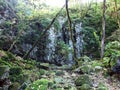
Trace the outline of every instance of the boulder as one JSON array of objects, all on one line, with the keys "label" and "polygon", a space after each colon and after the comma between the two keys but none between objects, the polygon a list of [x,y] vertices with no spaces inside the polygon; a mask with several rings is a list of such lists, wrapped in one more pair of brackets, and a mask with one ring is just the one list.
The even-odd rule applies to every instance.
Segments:
[{"label": "boulder", "polygon": [[75,81],[76,86],[82,86],[83,84],[87,84],[91,86],[92,86],[92,81],[90,77],[88,76],[90,75],[80,75]]},{"label": "boulder", "polygon": [[84,84],[78,88],[80,89],[78,90],[92,90],[91,86],[88,84]]}]

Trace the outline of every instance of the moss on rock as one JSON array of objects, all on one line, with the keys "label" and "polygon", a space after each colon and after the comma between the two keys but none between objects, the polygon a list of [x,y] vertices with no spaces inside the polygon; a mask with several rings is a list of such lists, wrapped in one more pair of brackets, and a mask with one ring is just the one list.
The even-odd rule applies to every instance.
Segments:
[{"label": "moss on rock", "polygon": [[78,90],[91,90],[91,86],[88,84],[84,84],[78,88],[80,89]]},{"label": "moss on rock", "polygon": [[0,79],[7,78],[9,78],[4,76],[6,75],[3,75],[7,72],[9,72],[9,67],[7,66],[0,66]]},{"label": "moss on rock", "polygon": [[9,88],[9,90],[19,90],[17,89],[21,86],[20,85],[18,82],[14,82]]},{"label": "moss on rock", "polygon": [[10,75],[18,75],[22,73],[22,68],[20,67],[13,67],[11,68],[10,69]]},{"label": "moss on rock", "polygon": [[90,77],[87,75],[80,75],[76,80],[75,82],[76,86],[82,86],[83,84],[87,84],[91,86],[92,85],[92,81]]},{"label": "moss on rock", "polygon": [[25,89],[26,90],[47,90],[49,81],[46,79],[41,79],[39,80],[38,80],[34,82],[32,83],[34,84],[32,84]]}]

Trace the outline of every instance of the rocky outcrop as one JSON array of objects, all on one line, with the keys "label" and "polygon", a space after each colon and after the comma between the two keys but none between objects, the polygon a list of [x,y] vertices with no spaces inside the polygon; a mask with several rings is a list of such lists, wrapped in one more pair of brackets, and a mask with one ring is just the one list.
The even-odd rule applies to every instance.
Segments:
[{"label": "rocky outcrop", "polygon": [[[9,50],[15,54],[19,55],[20,56],[24,56],[27,51],[31,49],[36,40],[40,37],[41,34],[44,30],[43,26],[44,26],[40,18],[40,20],[38,20],[33,18],[33,20],[24,20],[27,22],[18,21],[21,19],[15,14],[19,12],[20,12],[16,7],[17,1],[15,0],[1,0],[0,3],[1,4],[0,11],[0,47],[4,50]],[[71,65],[74,63],[73,56],[73,43],[71,39],[70,38],[70,33],[66,24],[68,18],[61,16],[60,15],[56,21],[59,28],[56,28],[54,24],[48,31],[39,41],[39,42],[36,46],[31,52],[28,57],[29,58],[36,59],[36,60],[45,62],[54,63],[58,65],[68,64]],[[83,51],[83,43],[82,26],[81,28],[82,23],[73,23],[75,24],[71,26],[75,29],[73,31],[73,35],[75,42],[75,51],[77,58],[80,58]],[[47,26],[47,25],[45,26],[46,28]],[[22,14],[24,14],[23,12]],[[22,30],[24,31],[21,31]]]}]

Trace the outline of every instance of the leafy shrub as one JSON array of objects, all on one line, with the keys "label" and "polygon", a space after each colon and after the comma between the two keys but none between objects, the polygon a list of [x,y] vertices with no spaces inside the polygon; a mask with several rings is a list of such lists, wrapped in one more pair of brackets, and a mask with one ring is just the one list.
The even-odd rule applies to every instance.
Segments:
[{"label": "leafy shrub", "polygon": [[[106,67],[107,66],[110,64],[112,66],[115,65],[116,61],[118,56],[120,56],[120,42],[116,41],[112,41],[114,42],[109,42],[105,47],[105,57],[103,59],[103,63]],[[110,63],[109,62],[110,60]]]},{"label": "leafy shrub", "polygon": [[120,56],[120,42],[116,41],[112,41],[114,42],[109,42],[105,47],[105,56],[108,57],[114,58],[118,56]]},{"label": "leafy shrub", "polygon": [[69,51],[69,46],[62,41],[58,42],[58,43],[57,47],[59,51],[58,52],[63,55],[67,56],[70,50]]},{"label": "leafy shrub", "polygon": [[91,60],[88,56],[84,55],[84,56],[79,58],[78,61],[86,62],[90,62]]}]

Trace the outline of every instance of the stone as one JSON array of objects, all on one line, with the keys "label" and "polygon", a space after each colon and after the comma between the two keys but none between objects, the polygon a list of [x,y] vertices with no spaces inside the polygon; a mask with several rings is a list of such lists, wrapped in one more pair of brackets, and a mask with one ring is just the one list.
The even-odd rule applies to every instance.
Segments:
[{"label": "stone", "polygon": [[108,88],[104,87],[99,87],[95,90],[108,90]]},{"label": "stone", "polygon": [[39,68],[43,69],[48,70],[50,65],[48,64],[50,63],[40,63]]},{"label": "stone", "polygon": [[60,76],[64,75],[64,72],[60,70],[56,71],[56,74],[54,75]]},{"label": "stone", "polygon": [[62,77],[56,77],[54,80],[55,83],[65,83]]},{"label": "stone", "polygon": [[45,70],[44,69],[40,69],[39,73],[40,75],[44,75],[45,74]]},{"label": "stone", "polygon": [[66,90],[68,90],[72,87],[69,85],[65,85],[64,88]]},{"label": "stone", "polygon": [[68,90],[77,90],[77,88],[76,87],[72,87]]},{"label": "stone", "polygon": [[23,83],[17,90],[25,90],[25,88],[31,83],[28,79],[28,81]]},{"label": "stone", "polygon": [[20,85],[18,82],[14,82],[9,88],[9,90],[18,90],[18,89]]},{"label": "stone", "polygon": [[7,66],[0,66],[0,79],[4,79],[9,77],[9,67]]},{"label": "stone", "polygon": [[88,84],[84,84],[78,88],[80,89],[78,90],[91,90],[91,86]]},{"label": "stone", "polygon": [[10,69],[10,75],[18,75],[22,73],[22,68],[20,67],[13,67],[11,68]]},{"label": "stone", "polygon": [[76,86],[82,86],[83,84],[87,84],[91,86],[92,86],[92,81],[90,77],[88,76],[90,75],[80,75],[75,81]]},{"label": "stone", "polygon": [[100,82],[97,89],[95,90],[108,90],[108,88],[103,84],[105,83]]},{"label": "stone", "polygon": [[47,90],[48,86],[48,82],[50,82],[46,79],[40,79],[34,82],[29,86],[24,90]]},{"label": "stone", "polygon": [[95,72],[98,72],[102,70],[102,67],[100,66],[95,66]]},{"label": "stone", "polygon": [[85,65],[80,68],[83,73],[85,73],[89,74],[94,71],[92,67],[90,66],[92,65]]}]

